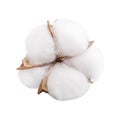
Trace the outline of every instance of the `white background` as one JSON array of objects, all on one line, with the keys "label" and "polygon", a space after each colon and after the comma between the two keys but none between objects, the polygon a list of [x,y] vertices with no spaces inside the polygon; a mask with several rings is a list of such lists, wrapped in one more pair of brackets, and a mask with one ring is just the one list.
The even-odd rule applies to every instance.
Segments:
[{"label": "white background", "polygon": [[[120,51],[120,0],[0,0],[0,117],[48,117],[64,117],[62,116],[71,117],[89,117],[87,116],[96,117],[120,117]],[[25,39],[31,29],[36,26],[46,23],[49,18],[51,22],[58,18],[66,18],[74,20],[80,22],[81,24],[87,31],[91,40],[95,40],[96,44],[102,51],[104,55],[104,60],[105,64],[104,68],[104,72],[100,80],[91,86],[91,88],[86,95],[80,98],[74,100],[68,101],[57,101],[52,98],[48,95],[44,93],[37,95],[37,89],[32,89],[26,88],[19,80],[17,73],[16,68],[20,65],[21,61],[25,54]]]}]

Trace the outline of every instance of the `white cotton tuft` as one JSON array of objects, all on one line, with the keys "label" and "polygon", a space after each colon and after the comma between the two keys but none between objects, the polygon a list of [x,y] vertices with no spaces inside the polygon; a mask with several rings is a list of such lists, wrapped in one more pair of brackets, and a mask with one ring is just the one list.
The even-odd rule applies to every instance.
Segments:
[{"label": "white cotton tuft", "polygon": [[68,100],[80,97],[84,95],[88,90],[90,87],[90,83],[94,82],[98,80],[99,76],[103,70],[103,57],[101,53],[88,39],[88,37],[86,31],[82,28],[80,24],[70,20],[66,20],[60,19],[55,21],[52,26],[48,21],[45,26],[44,25],[34,28],[28,36],[26,40],[26,55],[22,62],[22,65],[18,68],[20,81],[26,86],[30,88],[38,88],[38,94],[42,92],[42,91],[46,92],[54,98],[58,100]]},{"label": "white cotton tuft", "polygon": [[55,59],[55,45],[52,38],[47,26],[48,25],[42,25],[44,26],[40,26],[33,29],[27,38],[26,42],[27,58],[31,64],[39,64],[51,62]]},{"label": "white cotton tuft", "polygon": [[90,78],[93,82],[98,80],[99,76],[102,72],[103,70],[103,65],[104,67],[103,62],[103,58],[102,54],[94,45],[94,43],[90,48],[89,47],[87,51],[86,49],[86,53],[85,51],[81,56],[75,57],[71,59],[69,59],[63,62],[75,68],[83,73],[84,73],[84,74],[88,79]]},{"label": "white cotton tuft", "polygon": [[67,100],[80,97],[81,96],[85,94],[88,90],[90,85],[86,77],[80,72],[79,72],[76,70],[70,67],[69,67],[62,63],[57,63],[59,64],[56,64],[51,73],[48,79],[47,84],[49,94],[56,99],[61,100]]},{"label": "white cotton tuft", "polygon": [[26,86],[30,88],[38,88],[41,82],[46,74],[48,66],[45,67],[35,68],[30,69],[22,70],[19,71],[19,77],[21,82]]},{"label": "white cotton tuft", "polygon": [[61,20],[56,20],[53,24],[54,34],[55,32],[55,37],[57,41],[58,52],[62,54],[64,56],[73,56],[80,55],[82,53],[87,49],[88,45],[88,38],[86,33],[79,23],[74,22],[70,20],[65,20],[59,19]]}]

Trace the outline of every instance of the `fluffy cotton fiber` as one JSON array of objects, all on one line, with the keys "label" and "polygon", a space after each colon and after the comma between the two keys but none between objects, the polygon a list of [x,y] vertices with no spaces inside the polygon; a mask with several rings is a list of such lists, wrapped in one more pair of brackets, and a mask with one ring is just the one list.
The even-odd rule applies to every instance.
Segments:
[{"label": "fluffy cotton fiber", "polygon": [[19,77],[21,82],[25,85],[30,88],[38,88],[41,82],[45,76],[47,72],[48,66],[44,66],[46,67],[34,68],[30,69],[22,70],[19,71]]},{"label": "fluffy cotton fiber", "polygon": [[85,51],[82,55],[75,57],[72,58],[68,60],[65,60],[64,63],[69,64],[67,65],[71,65],[70,66],[75,68],[81,72],[86,75],[87,78],[94,82],[98,80],[100,74],[102,73],[103,69],[103,58],[102,53],[98,50],[100,49],[96,48],[94,44],[92,46]]},{"label": "fluffy cotton fiber", "polygon": [[[35,65],[37,65],[46,63],[50,64],[43,67],[39,67],[28,69],[20,70],[19,72],[19,76],[22,83],[28,87],[33,88],[38,88],[43,82],[46,77],[47,77],[46,83],[48,91],[48,95],[49,94],[56,99],[61,100],[67,100],[77,98],[85,94],[88,90],[90,86],[90,79],[92,82],[97,81],[97,80],[100,74],[103,69],[103,57],[99,50],[94,46],[94,44],[89,47],[89,43],[87,34],[86,33],[82,27],[77,23],[69,20],[63,20],[59,19],[61,20],[56,20],[53,24],[53,28],[54,36],[53,38],[47,24],[42,26],[37,27],[33,29],[27,38],[26,43],[26,48],[27,52],[26,57],[30,64]],[[50,69],[52,61],[56,65]],[[61,55],[64,59],[60,60],[57,55]],[[50,74],[48,70],[51,70]],[[55,39],[56,41],[53,40]]]},{"label": "fluffy cotton fiber", "polygon": [[28,36],[26,40],[26,46],[27,54],[26,56],[31,64],[39,64],[51,62],[55,59],[55,54],[56,54],[55,50],[55,46],[52,38],[47,27],[47,25],[42,25],[44,26],[41,26],[34,28]]},{"label": "fluffy cotton fiber", "polygon": [[53,23],[54,33],[55,31],[55,36],[57,40],[57,44],[58,50],[62,55],[67,56],[74,56],[79,55],[84,52],[87,48],[89,43],[88,42],[88,37],[86,33],[79,23],[74,22],[70,20],[65,20],[59,19],[61,20],[57,20]]},{"label": "fluffy cotton fiber", "polygon": [[48,80],[47,84],[49,92],[50,95],[57,99],[62,100],[66,100],[70,99],[77,98],[85,94],[89,88],[90,84],[88,82],[86,77],[80,72],[79,72],[76,70],[62,63],[57,63],[59,64],[56,64],[52,71],[52,72],[49,77]]}]

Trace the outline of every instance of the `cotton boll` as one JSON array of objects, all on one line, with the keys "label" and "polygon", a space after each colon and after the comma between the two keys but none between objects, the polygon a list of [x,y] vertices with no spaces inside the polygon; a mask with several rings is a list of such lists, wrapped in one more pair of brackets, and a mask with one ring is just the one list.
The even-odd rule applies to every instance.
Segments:
[{"label": "cotton boll", "polygon": [[79,72],[72,68],[67,66],[66,65],[62,63],[57,63],[59,64],[56,64],[51,73],[48,79],[47,84],[49,94],[55,98],[55,99],[62,100],[66,100],[70,99],[77,98],[83,95],[87,92],[89,88],[89,84],[87,78],[80,72]]},{"label": "cotton boll", "polygon": [[85,50],[87,51],[80,56],[76,57],[75,57],[71,59],[69,59],[63,62],[75,68],[80,71],[86,75],[88,79],[90,78],[93,82],[98,80],[99,76],[103,70],[103,57],[101,53],[94,45],[94,44],[89,48],[87,49],[89,50]]},{"label": "cotton boll", "polygon": [[46,75],[48,66],[45,67],[35,68],[30,69],[22,70],[19,71],[19,77],[21,82],[25,85],[30,88],[38,88],[41,82],[45,75]]},{"label": "cotton boll", "polygon": [[33,64],[39,64],[51,62],[55,59],[55,46],[53,40],[47,27],[47,25],[42,25],[44,26],[40,26],[33,29],[27,38],[26,43],[27,57],[30,63]]},{"label": "cotton boll", "polygon": [[88,38],[86,33],[79,23],[74,22],[69,20],[65,20],[59,19],[61,20],[56,20],[53,24],[54,34],[55,32],[55,37],[57,41],[58,52],[62,54],[64,56],[74,56],[78,55],[82,53],[87,49],[88,45]]}]

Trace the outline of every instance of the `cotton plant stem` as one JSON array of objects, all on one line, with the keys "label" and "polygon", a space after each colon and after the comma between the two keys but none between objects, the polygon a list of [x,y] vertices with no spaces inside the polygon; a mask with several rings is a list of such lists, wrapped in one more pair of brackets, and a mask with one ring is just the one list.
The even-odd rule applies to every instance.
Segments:
[{"label": "cotton plant stem", "polygon": [[51,65],[46,76],[45,77],[42,81],[40,85],[39,84],[38,93],[39,95],[41,92],[45,92],[48,93],[48,89],[47,84],[48,77],[49,77],[54,68],[57,63],[56,61],[55,63],[51,64]]},{"label": "cotton plant stem", "polygon": [[38,90],[38,94],[43,93],[41,92],[45,92],[48,93],[47,82],[47,78],[44,78],[39,86]]},{"label": "cotton plant stem", "polygon": [[43,67],[48,65],[54,63],[54,62],[47,63],[35,65],[29,64],[29,62],[26,57],[22,60],[22,62],[21,66],[17,68],[17,70],[21,70],[34,68],[39,67]]},{"label": "cotton plant stem", "polygon": [[55,59],[53,62],[41,64],[35,65],[29,64],[29,60],[28,62],[27,58],[24,58],[22,61],[22,65],[21,63],[20,67],[17,68],[17,70],[21,70],[30,69],[38,67],[42,67],[52,64],[56,62],[59,62],[61,60],[66,60],[71,58],[73,57],[64,56],[66,57],[60,57]]},{"label": "cotton plant stem", "polygon": [[89,40],[88,48],[90,48],[94,42],[94,40],[90,41]]},{"label": "cotton plant stem", "polygon": [[51,25],[49,21],[47,21],[47,26],[53,40],[55,45],[55,49],[57,50],[57,45],[56,42],[57,44],[57,39],[55,37],[53,26]]},{"label": "cotton plant stem", "polygon": [[53,26],[51,25],[49,21],[47,21],[47,26],[52,37],[53,39],[54,37],[54,41],[56,41],[54,31]]},{"label": "cotton plant stem", "polygon": [[57,41],[56,36],[55,35],[53,26],[51,25],[49,21],[47,21],[47,25],[50,33],[54,42],[56,51],[57,52],[56,57],[57,58],[62,56],[59,52],[58,54]]},{"label": "cotton plant stem", "polygon": [[51,63],[47,63],[43,64],[37,65],[25,66],[23,65],[17,68],[17,70],[22,70],[29,69],[33,68],[46,66],[50,64]]}]

